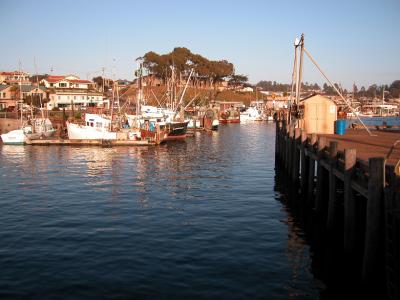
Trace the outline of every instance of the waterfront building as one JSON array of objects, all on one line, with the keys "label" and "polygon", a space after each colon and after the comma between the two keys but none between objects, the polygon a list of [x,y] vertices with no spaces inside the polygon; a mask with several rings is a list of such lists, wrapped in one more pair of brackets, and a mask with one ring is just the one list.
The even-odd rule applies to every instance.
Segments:
[{"label": "waterfront building", "polygon": [[52,76],[48,76],[40,81],[40,83],[44,85],[47,88],[52,88],[59,89],[57,88],[67,89],[65,88],[72,89],[82,89],[86,90],[95,88],[94,87],[94,83],[91,81],[87,80],[83,80],[78,77],[74,75],[61,76],[57,76],[51,75]]},{"label": "waterfront building", "polygon": [[47,101],[48,97],[47,89],[45,87],[41,86],[38,87],[33,85],[22,85],[20,94],[20,87],[13,85],[0,85],[0,110],[9,109],[15,108],[20,100],[21,96],[24,100],[27,99],[37,99],[36,104],[37,106],[42,100],[44,104]]},{"label": "waterfront building", "polygon": [[4,72],[0,72],[0,84],[11,85],[18,85],[20,84],[25,85],[29,85],[30,83],[29,77],[29,73],[24,72],[20,71],[2,71]]},{"label": "waterfront building", "polygon": [[48,102],[45,107],[50,110],[60,108],[73,109],[84,109],[87,107],[97,107],[108,108],[109,104],[109,100],[105,100],[103,93],[99,92],[94,89],[95,85],[92,81],[81,79],[75,75],[59,76],[50,75],[40,81],[40,83],[48,89]]}]

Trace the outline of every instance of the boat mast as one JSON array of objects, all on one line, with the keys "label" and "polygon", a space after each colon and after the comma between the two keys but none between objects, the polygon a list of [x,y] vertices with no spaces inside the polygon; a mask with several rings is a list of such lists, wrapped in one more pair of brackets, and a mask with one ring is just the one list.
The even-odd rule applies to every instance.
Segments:
[{"label": "boat mast", "polygon": [[289,101],[288,107],[289,109],[289,123],[290,121],[291,109],[293,102],[293,96],[296,89],[297,92],[297,55],[298,51],[297,48],[299,44],[299,42],[298,38],[296,38],[294,44],[295,48],[295,52],[293,68],[292,77],[291,91]]},{"label": "boat mast", "polygon": [[300,43],[299,46],[301,47],[300,50],[300,55],[299,70],[298,74],[299,73],[297,80],[296,88],[296,98],[295,102],[296,106],[299,104],[300,98],[301,89],[302,79],[303,66],[304,54],[304,34],[302,34],[300,39]]},{"label": "boat mast", "polygon": [[22,72],[21,61],[19,61],[19,73],[20,77],[19,78],[19,90],[20,104],[21,114],[21,118],[20,123],[21,121],[21,128],[23,124],[23,105],[22,88]]},{"label": "boat mast", "polygon": [[143,65],[142,58],[140,57],[136,59],[136,61],[138,64],[137,77],[138,75],[138,89],[136,105],[136,115],[138,116],[140,114],[142,98],[143,94],[142,85],[142,71]]}]

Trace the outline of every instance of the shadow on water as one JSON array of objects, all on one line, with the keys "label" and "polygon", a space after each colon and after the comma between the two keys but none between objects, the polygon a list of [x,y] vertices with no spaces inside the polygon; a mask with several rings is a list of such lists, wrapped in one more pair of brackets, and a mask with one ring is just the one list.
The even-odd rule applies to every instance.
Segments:
[{"label": "shadow on water", "polygon": [[[384,299],[385,292],[383,280],[377,283],[378,289],[365,287],[359,279],[361,277],[362,261],[362,247],[364,243],[364,237],[360,236],[358,238],[355,253],[359,254],[351,257],[345,254],[343,242],[344,241],[343,230],[344,219],[343,212],[343,183],[338,182],[336,198],[336,206],[335,210],[337,215],[332,230],[327,230],[326,217],[317,216],[314,208],[307,205],[307,195],[303,194],[299,186],[293,183],[284,171],[284,167],[278,162],[275,166],[275,191],[281,195],[279,200],[284,206],[295,227],[299,228],[304,234],[303,238],[310,247],[311,265],[311,272],[317,280],[321,281],[323,287],[320,293],[320,299]],[[362,226],[359,232],[365,232],[365,218],[366,202],[361,195],[355,195],[355,200],[360,202],[360,210],[355,217],[359,219],[358,226]]]}]

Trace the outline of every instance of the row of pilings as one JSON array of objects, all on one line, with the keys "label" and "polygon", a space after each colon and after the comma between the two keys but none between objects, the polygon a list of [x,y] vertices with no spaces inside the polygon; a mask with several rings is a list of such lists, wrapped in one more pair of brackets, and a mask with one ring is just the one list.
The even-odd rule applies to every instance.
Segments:
[{"label": "row of pilings", "polygon": [[306,216],[309,229],[319,232],[317,239],[324,241],[325,250],[329,252],[328,263],[333,264],[335,271],[325,277],[341,277],[353,290],[354,295],[374,295],[389,299],[400,299],[400,177],[395,174],[394,166],[386,164],[385,157],[371,157],[367,163],[357,158],[357,148],[338,150],[338,142],[332,140],[328,144],[325,136],[307,135],[303,130],[280,120],[276,125],[276,138],[275,153],[276,171],[282,179],[283,190],[290,195],[291,205],[301,212],[302,217]]}]

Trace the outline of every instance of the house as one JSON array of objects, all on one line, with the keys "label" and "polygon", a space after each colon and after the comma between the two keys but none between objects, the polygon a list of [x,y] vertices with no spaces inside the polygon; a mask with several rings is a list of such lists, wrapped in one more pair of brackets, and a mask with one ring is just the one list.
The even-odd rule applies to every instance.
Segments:
[{"label": "house", "polygon": [[19,86],[11,85],[0,85],[0,110],[11,107],[16,107],[21,98],[25,100],[29,98],[35,100],[34,102],[36,106],[40,106],[40,103],[45,103],[48,96],[47,93],[47,89],[44,87],[39,87],[31,85],[21,85],[21,93]]},{"label": "house", "polygon": [[40,86],[39,87],[32,85],[23,85],[21,86],[22,98],[25,99],[29,97],[33,97],[37,96],[41,98],[42,99],[47,99],[48,97],[47,92],[47,88]]},{"label": "house", "polygon": [[94,83],[91,81],[87,80],[83,80],[78,77],[74,75],[60,76],[50,75],[40,81],[40,84],[45,86],[46,88],[67,89],[65,88],[72,89],[82,89],[86,90],[90,89],[94,87]]},{"label": "house", "polygon": [[20,71],[13,71],[11,72],[5,71],[1,72],[0,73],[0,84],[13,85],[18,85],[20,84],[25,85],[29,85],[30,83],[29,77],[29,73],[24,72]]},{"label": "house", "polygon": [[16,97],[15,91],[15,87],[8,85],[0,85],[0,110],[3,110],[9,107],[15,107],[16,105],[17,98]]},{"label": "house", "polygon": [[84,80],[74,75],[60,76],[50,75],[40,81],[40,84],[44,85],[48,90],[48,102],[45,107],[50,110],[60,108],[73,109],[83,109],[87,107],[108,107],[108,101],[104,100],[104,94],[94,89],[95,83],[88,80]]},{"label": "house", "polygon": [[238,90],[240,92],[252,92],[255,90],[253,88],[248,86],[249,87],[244,87]]},{"label": "house", "polygon": [[75,109],[80,109],[88,107],[99,107],[108,108],[108,100],[105,100],[103,94],[99,92],[92,90],[88,91],[84,90],[64,89],[57,89],[49,91],[49,101],[46,106],[48,110],[56,108],[61,108],[72,109],[72,104]]}]

